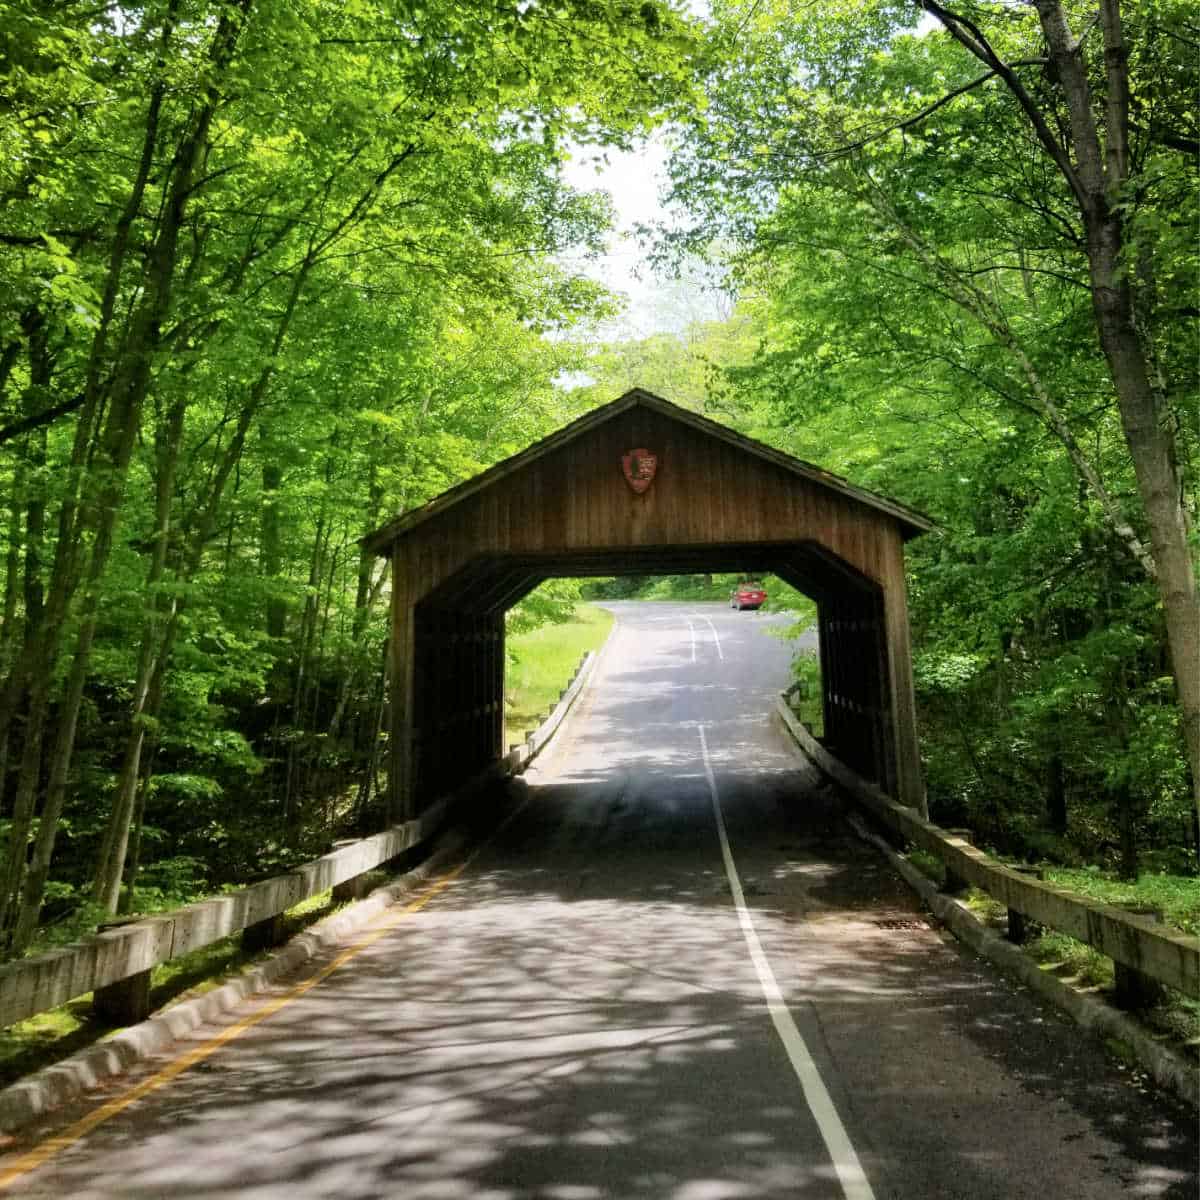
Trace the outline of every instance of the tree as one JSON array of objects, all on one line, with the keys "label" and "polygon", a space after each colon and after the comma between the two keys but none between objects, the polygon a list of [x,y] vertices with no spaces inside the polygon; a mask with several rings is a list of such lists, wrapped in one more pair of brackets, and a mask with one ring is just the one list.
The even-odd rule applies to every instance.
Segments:
[{"label": "tree", "polygon": [[[0,116],[0,273],[0,448],[8,511],[0,725],[0,788],[12,814],[0,887],[0,935],[17,951],[33,937],[60,832],[86,811],[96,901],[111,909],[131,854],[137,865],[148,806],[171,787],[214,814],[236,774],[263,768],[275,780],[274,751],[288,738],[281,793],[267,789],[295,839],[319,835],[296,825],[319,725],[341,729],[367,669],[355,653],[353,671],[329,689],[337,619],[348,588],[349,632],[366,639],[383,580],[353,544],[383,511],[408,503],[546,419],[551,376],[574,352],[543,349],[539,334],[603,307],[598,289],[555,268],[554,250],[596,243],[609,214],[597,197],[571,193],[557,177],[564,140],[629,139],[684,82],[689,32],[666,5],[533,7],[436,5],[398,15],[392,5],[250,0],[159,0],[127,10],[18,0],[0,4],[7,104]],[[485,326],[510,356],[495,380],[487,373]],[[93,788],[114,796],[103,822],[86,802]],[[363,723],[378,729],[378,687],[371,688]],[[265,690],[272,727],[254,725]],[[455,372],[456,347],[480,366]]]},{"label": "tree", "polygon": [[[957,13],[925,4],[955,38],[905,36],[913,8],[832,4],[797,21],[789,10],[756,4],[721,7],[707,108],[691,119],[689,137],[675,164],[677,198],[689,197],[706,221],[694,236],[707,239],[717,227],[755,247],[759,255],[742,279],[769,279],[773,258],[838,253],[876,281],[890,273],[900,294],[890,305],[845,306],[841,319],[897,325],[911,352],[918,331],[904,316],[924,292],[947,298],[1008,361],[1003,378],[993,354],[985,377],[1015,407],[1033,407],[1055,435],[1114,530],[1156,582],[1194,787],[1200,775],[1200,663],[1196,660],[1200,622],[1188,538],[1186,473],[1195,432],[1178,420],[1179,407],[1194,384],[1194,264],[1195,171],[1181,155],[1196,139],[1185,96],[1195,89],[1195,71],[1186,65],[1184,10],[1172,3],[1140,11],[1128,36],[1115,3],[1101,10],[1096,38],[1071,39],[1061,6],[1037,4],[1037,13],[973,5]],[[1094,388],[1096,361],[1104,365],[1104,385],[1114,400],[1137,490],[1125,496],[1087,450],[1089,413],[1106,411]],[[968,346],[967,329],[930,326],[930,340],[969,372],[981,366],[945,343]],[[791,242],[814,195],[828,224],[809,243]],[[1053,347],[1064,349],[1079,377],[1057,370]],[[861,295],[850,276],[840,286]],[[1092,394],[1090,406],[1067,399]]]},{"label": "tree", "polygon": [[[1153,194],[1162,151],[1188,154],[1193,168],[1199,144],[1193,130],[1159,125],[1160,116],[1142,102],[1150,122],[1139,130],[1134,124],[1136,66],[1148,72],[1162,66],[1178,70],[1170,50],[1161,55],[1161,43],[1183,28],[1185,9],[1168,3],[1140,13],[1133,25],[1135,46],[1130,45],[1118,0],[1101,0],[1097,17],[1081,18],[1072,31],[1069,9],[1059,0],[1034,0],[1044,46],[1046,72],[1055,85],[1041,98],[1023,83],[999,38],[994,46],[972,11],[954,12],[930,0],[919,0],[920,7],[935,16],[954,40],[1005,84],[1044,152],[1065,181],[1082,225],[1097,338],[1107,361],[1149,531],[1193,781],[1193,797],[1200,812],[1200,613],[1176,436],[1180,421],[1155,311],[1163,303],[1152,229],[1139,219]],[[1006,42],[1012,35],[1010,22],[999,34]],[[1088,40],[1097,23],[1101,37]]]}]

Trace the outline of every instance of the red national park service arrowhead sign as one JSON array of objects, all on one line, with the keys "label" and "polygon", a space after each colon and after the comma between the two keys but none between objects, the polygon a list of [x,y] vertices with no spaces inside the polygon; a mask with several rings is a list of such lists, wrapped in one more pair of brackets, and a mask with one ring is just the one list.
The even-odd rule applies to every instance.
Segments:
[{"label": "red national park service arrowhead sign", "polygon": [[646,492],[655,478],[659,457],[644,448],[629,450],[622,457],[622,467],[625,478],[631,489],[638,494]]}]

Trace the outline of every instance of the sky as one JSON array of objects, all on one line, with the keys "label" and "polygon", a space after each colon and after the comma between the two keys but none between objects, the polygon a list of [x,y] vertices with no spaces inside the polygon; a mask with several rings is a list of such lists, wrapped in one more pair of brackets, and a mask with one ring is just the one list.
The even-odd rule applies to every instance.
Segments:
[{"label": "sky", "polygon": [[[698,265],[691,278],[679,280],[656,276],[650,265],[648,249],[634,234],[634,226],[669,218],[660,200],[667,185],[668,146],[665,132],[660,130],[634,152],[576,146],[563,174],[568,183],[581,190],[603,189],[611,194],[615,205],[616,225],[604,256],[596,260],[564,255],[563,261],[629,298],[625,314],[604,324],[595,332],[599,340],[637,339],[664,332],[681,332],[694,321],[722,319],[731,314],[732,298],[715,286],[716,278]],[[922,36],[938,26],[937,19],[923,12],[913,31]],[[689,11],[703,19],[709,16],[707,0],[686,0]],[[599,172],[596,168],[597,158],[603,158]]]},{"label": "sky", "polygon": [[637,339],[663,332],[680,332],[693,321],[718,319],[728,314],[729,301],[699,267],[684,280],[656,276],[649,262],[649,248],[634,235],[635,226],[669,218],[660,198],[667,187],[667,148],[664,137],[657,135],[632,152],[576,146],[563,174],[568,183],[579,190],[606,190],[614,200],[615,228],[608,240],[607,253],[598,259],[564,256],[564,262],[629,298],[625,313],[601,326],[596,335],[603,340]]}]

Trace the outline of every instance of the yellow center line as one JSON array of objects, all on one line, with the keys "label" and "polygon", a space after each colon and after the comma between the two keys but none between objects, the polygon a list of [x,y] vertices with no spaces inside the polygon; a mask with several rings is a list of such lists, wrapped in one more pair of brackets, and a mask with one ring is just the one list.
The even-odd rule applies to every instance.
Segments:
[{"label": "yellow center line", "polygon": [[201,1045],[184,1053],[152,1076],[92,1111],[62,1132],[44,1140],[0,1172],[0,1190],[4,1190],[143,1097],[157,1090],[191,1067],[305,994],[367,948],[385,936],[405,917],[420,910],[459,877],[482,847],[478,847],[469,857],[435,881],[416,899],[397,912],[388,912],[372,924],[370,933],[353,943],[317,972],[285,994],[268,1002]]}]

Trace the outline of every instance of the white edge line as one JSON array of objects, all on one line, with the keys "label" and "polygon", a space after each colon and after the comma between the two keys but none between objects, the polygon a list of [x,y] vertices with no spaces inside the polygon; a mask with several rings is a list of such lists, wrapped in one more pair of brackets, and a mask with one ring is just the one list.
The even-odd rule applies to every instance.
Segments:
[{"label": "white edge line", "polygon": [[697,661],[696,641],[696,637],[694,624],[690,618],[686,618],[689,627],[691,638],[691,660],[693,663]]},{"label": "white edge line", "polygon": [[715,643],[719,658],[723,660],[724,658],[720,640],[718,633],[710,617],[704,616],[704,620],[708,623],[714,635]]},{"label": "white edge line", "polygon": [[698,725],[705,770],[725,868],[738,919],[774,1025],[801,1086],[806,1103],[816,1122],[831,1158],[846,1200],[875,1200],[873,1191],[824,1083],[790,1012],[754,927],[733,858],[723,818],[703,725]]}]

